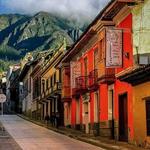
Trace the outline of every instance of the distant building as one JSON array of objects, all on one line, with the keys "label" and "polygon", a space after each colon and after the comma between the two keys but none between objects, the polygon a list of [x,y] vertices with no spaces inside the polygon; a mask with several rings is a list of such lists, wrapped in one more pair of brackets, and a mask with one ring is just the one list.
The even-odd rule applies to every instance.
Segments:
[{"label": "distant building", "polygon": [[20,65],[16,64],[17,65],[10,66],[8,72],[7,70],[6,81],[6,102],[7,108],[9,112],[14,111],[18,112],[18,106],[19,96],[18,98],[19,94],[19,83],[18,76],[19,78]]}]

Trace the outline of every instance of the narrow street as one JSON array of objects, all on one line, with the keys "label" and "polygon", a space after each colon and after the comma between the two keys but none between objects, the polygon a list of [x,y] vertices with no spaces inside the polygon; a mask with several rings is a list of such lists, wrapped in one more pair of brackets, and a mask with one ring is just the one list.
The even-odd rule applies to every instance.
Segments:
[{"label": "narrow street", "polygon": [[1,122],[5,128],[18,144],[23,150],[66,150],[101,150],[103,149],[98,147],[79,141],[75,140],[64,135],[59,134],[49,130],[43,127],[41,127],[23,119],[15,115],[3,115],[5,116],[1,116],[0,119]]}]

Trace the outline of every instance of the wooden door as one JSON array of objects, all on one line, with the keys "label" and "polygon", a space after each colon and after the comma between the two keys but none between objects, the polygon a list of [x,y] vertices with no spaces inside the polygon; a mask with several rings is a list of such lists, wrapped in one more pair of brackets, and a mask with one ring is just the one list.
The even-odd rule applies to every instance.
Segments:
[{"label": "wooden door", "polygon": [[127,104],[127,94],[122,94],[124,95],[120,95],[119,98],[119,140],[122,141],[128,141],[128,111],[127,107],[128,109]]}]

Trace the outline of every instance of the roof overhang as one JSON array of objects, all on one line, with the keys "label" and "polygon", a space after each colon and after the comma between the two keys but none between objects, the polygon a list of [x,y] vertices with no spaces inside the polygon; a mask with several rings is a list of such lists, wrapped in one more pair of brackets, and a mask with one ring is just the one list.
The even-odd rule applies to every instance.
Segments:
[{"label": "roof overhang", "polygon": [[135,69],[134,68],[131,72],[131,70],[125,73],[122,73],[122,75],[118,75],[117,79],[118,78],[121,82],[122,81],[132,84],[133,86],[144,83],[145,82],[150,81],[150,65],[146,65],[144,66],[140,66]]}]

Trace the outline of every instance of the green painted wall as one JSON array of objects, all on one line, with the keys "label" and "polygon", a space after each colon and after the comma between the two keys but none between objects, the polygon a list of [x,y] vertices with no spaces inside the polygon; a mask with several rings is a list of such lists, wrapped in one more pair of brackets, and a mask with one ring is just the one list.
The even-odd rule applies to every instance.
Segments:
[{"label": "green painted wall", "polygon": [[136,49],[137,46],[138,48],[138,52],[139,54],[150,53],[150,0],[145,0],[144,3],[142,3],[134,7],[132,11],[133,17],[133,48],[134,46],[133,52],[135,56],[137,54]]}]

